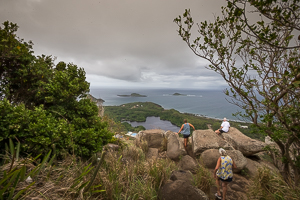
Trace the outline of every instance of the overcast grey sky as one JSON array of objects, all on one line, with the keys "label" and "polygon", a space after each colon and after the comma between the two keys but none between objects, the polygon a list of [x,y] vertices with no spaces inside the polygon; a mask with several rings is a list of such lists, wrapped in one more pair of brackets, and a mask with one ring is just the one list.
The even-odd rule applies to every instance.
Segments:
[{"label": "overcast grey sky", "polygon": [[220,15],[221,6],[226,4],[226,0],[0,0],[0,14],[1,24],[7,20],[18,24],[19,28],[17,35],[27,41],[31,40],[34,44],[33,48],[36,55],[52,55],[57,58],[55,62],[63,61],[67,63],[71,62],[85,69],[87,76],[87,81],[91,83],[91,87],[125,87],[130,88],[135,87],[188,88],[207,89],[220,88],[224,89],[227,85],[219,75],[205,68],[208,63],[196,56],[191,51],[178,35],[177,26],[173,21],[177,16],[182,14],[185,9],[191,9],[192,15],[196,22],[213,19],[215,15]]}]

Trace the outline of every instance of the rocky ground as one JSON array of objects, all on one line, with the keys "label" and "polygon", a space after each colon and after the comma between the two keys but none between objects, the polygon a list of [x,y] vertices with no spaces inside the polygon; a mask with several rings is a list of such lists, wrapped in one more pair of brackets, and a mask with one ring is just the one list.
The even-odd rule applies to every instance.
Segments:
[{"label": "rocky ground", "polygon": [[[198,163],[202,163],[209,171],[212,178],[213,176],[213,171],[219,156],[218,149],[222,147],[226,149],[229,155],[234,159],[237,164],[238,168],[234,173],[233,181],[228,186],[227,199],[231,200],[242,199],[247,199],[247,189],[250,184],[251,178],[256,174],[259,167],[265,166],[270,168],[276,170],[274,166],[263,158],[265,154],[264,149],[265,143],[260,141],[254,140],[246,136],[233,127],[229,132],[220,136],[217,136],[212,129],[204,130],[198,130],[194,131],[193,135],[190,139],[187,149],[185,151],[183,144],[183,138],[181,138],[176,134],[170,131],[164,131],[159,129],[142,131],[138,133],[135,144],[139,146],[142,140],[147,141],[149,149],[148,156],[149,159],[169,158],[175,161],[180,167],[182,173],[178,177],[174,175],[173,179],[163,187],[161,192],[166,200],[170,199],[174,200],[174,194],[178,200],[182,199],[186,199],[185,192],[180,192],[185,185],[182,181],[190,182],[188,177],[184,177],[187,171],[193,172],[198,167]],[[184,189],[194,194],[194,196],[189,196],[188,199],[216,199],[215,194],[217,190],[216,186],[211,186],[209,194],[205,197],[202,192],[190,186]]]}]

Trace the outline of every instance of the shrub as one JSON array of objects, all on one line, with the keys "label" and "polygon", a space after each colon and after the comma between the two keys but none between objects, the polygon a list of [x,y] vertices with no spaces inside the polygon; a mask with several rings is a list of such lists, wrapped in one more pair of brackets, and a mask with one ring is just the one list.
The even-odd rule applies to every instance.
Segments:
[{"label": "shrub", "polygon": [[103,145],[106,144],[113,135],[106,129],[107,125],[105,122],[101,122],[101,119],[95,116],[86,119],[77,117],[71,123],[63,118],[59,118],[51,113],[47,112],[42,105],[37,107],[33,110],[28,109],[22,104],[15,106],[11,104],[5,99],[0,102],[0,111],[2,114],[0,117],[0,143],[2,154],[4,150],[4,144],[7,143],[9,138],[17,138],[21,143],[21,152],[25,153],[25,152],[33,155],[44,154],[55,147],[57,154],[60,155],[64,152],[74,153],[81,156],[89,156],[96,152],[100,151]]}]

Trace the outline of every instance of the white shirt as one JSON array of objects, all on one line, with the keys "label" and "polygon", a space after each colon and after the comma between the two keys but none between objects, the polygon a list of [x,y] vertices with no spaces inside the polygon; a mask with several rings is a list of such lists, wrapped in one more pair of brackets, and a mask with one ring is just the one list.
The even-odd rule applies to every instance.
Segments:
[{"label": "white shirt", "polygon": [[228,121],[223,121],[223,123],[221,125],[222,129],[224,132],[228,132],[230,127],[230,125]]}]

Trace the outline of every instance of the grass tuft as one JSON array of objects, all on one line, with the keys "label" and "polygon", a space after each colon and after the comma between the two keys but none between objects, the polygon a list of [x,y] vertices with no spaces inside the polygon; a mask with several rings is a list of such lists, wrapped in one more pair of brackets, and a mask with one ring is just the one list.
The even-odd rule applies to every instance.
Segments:
[{"label": "grass tuft", "polygon": [[300,189],[298,188],[293,188],[288,184],[285,182],[281,175],[274,172],[267,168],[259,168],[257,174],[253,179],[249,187],[247,195],[249,199],[263,199],[267,200],[280,199],[285,199],[294,200],[299,199],[300,195]]},{"label": "grass tuft", "polygon": [[196,174],[194,176],[194,180],[195,186],[201,190],[206,194],[209,196],[210,194],[210,189],[214,184],[214,180],[212,176],[210,171],[206,168],[203,166],[199,164],[198,166],[199,166],[197,170],[196,169]]}]

